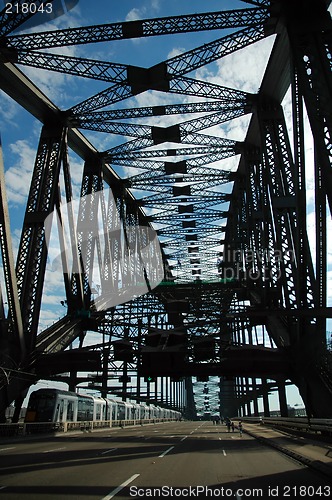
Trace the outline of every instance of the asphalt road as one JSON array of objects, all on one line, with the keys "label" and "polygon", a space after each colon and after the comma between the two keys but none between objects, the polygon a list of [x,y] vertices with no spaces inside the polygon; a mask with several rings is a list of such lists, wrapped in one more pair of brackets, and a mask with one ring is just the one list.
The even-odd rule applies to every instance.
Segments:
[{"label": "asphalt road", "polygon": [[246,434],[241,437],[238,432],[228,433],[224,425],[214,425],[210,422],[183,422],[159,424],[64,436],[0,444],[0,499],[13,500],[49,500],[53,499],[78,500],[99,500],[143,498],[253,498],[330,498],[332,491],[332,482],[273,449],[265,446]]}]

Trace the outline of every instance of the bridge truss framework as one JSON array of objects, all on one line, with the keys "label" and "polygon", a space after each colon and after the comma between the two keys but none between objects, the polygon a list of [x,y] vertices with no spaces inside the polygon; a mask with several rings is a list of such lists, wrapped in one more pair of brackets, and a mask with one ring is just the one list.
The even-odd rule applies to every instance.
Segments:
[{"label": "bridge truss framework", "polygon": [[[42,123],[17,258],[14,263],[2,154],[0,160],[1,207],[0,222],[2,261],[5,281],[2,292],[1,317],[1,412],[15,399],[18,408],[29,386],[41,378],[59,378],[59,373],[74,388],[80,380],[76,372],[92,372],[88,387],[107,394],[179,407],[192,416],[200,405],[201,410],[230,414],[258,412],[257,400],[262,397],[268,415],[268,391],[277,387],[283,414],[287,413],[285,383],[296,383],[310,416],[332,417],[332,373],[330,353],[326,348],[326,323],[331,314],[328,298],[328,247],[326,222],[331,213],[332,27],[328,0],[309,1],[253,0],[239,10],[203,13],[26,34],[14,34],[28,19],[28,14],[0,14],[0,88]],[[66,55],[62,48],[103,42],[118,43],[122,40],[226,29],[228,34],[157,64],[141,67]],[[189,76],[205,66],[270,36],[276,37],[258,93],[253,94]],[[68,109],[59,109],[23,72],[26,66],[102,82],[106,88]],[[53,213],[57,224],[66,311],[62,319],[40,333],[38,329],[48,255],[48,221]],[[315,254],[308,240],[307,216],[305,113],[310,123],[314,153]],[[76,215],[70,208],[74,198],[68,148],[80,156],[84,162],[79,209]],[[251,120],[243,143],[222,137],[216,127],[249,114]],[[82,135],[84,130],[122,136],[129,140],[100,152]],[[126,105],[127,100],[146,92],[176,96],[178,103],[165,98],[165,104],[145,107]],[[292,135],[288,131],[282,102],[290,88]],[[88,331],[98,334],[94,345],[83,345]],[[100,290],[92,290],[96,263]],[[236,155],[239,159],[237,169],[228,167]],[[71,248],[65,247],[65,231],[70,235]],[[205,385],[192,386],[192,376]],[[79,348],[68,349],[78,338]],[[122,178],[116,168],[130,173]]]}]

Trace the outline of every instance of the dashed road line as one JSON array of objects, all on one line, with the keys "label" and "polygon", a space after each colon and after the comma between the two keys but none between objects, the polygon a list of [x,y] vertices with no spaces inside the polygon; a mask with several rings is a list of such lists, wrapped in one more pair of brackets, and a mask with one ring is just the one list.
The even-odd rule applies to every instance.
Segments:
[{"label": "dashed road line", "polygon": [[173,449],[174,449],[174,446],[173,446],[169,448],[164,452],[160,455],[159,454],[158,458],[162,458]]},{"label": "dashed road line", "polygon": [[17,447],[6,447],[8,448],[4,448],[0,449],[0,453],[1,452],[14,449]]},{"label": "dashed road line", "polygon": [[223,449],[222,451],[224,456],[227,456],[226,451]]},{"label": "dashed road line", "polygon": [[188,436],[185,436],[180,440],[181,442],[185,440]]},{"label": "dashed road line", "polygon": [[64,447],[60,447],[62,448],[53,449],[44,451],[41,453],[49,453],[57,451],[61,451],[67,449]]},{"label": "dashed road line", "polygon": [[101,452],[101,456],[102,455],[109,453],[118,449],[119,448],[113,448],[108,450],[107,450],[103,452]]},{"label": "dashed road line", "polygon": [[115,496],[115,495],[129,484],[135,480],[136,478],[140,476],[140,474],[135,474],[132,476],[126,481],[116,488],[111,492],[109,494],[102,498],[102,500],[109,500]]}]

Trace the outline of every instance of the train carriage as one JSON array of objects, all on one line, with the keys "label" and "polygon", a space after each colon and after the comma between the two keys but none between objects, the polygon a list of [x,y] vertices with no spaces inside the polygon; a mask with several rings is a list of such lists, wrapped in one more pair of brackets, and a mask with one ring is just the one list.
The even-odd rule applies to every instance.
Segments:
[{"label": "train carriage", "polygon": [[31,393],[25,417],[25,422],[71,422],[87,420],[93,420],[94,416],[94,398],[87,395],[79,395],[75,393],[56,389],[40,389]]},{"label": "train carriage", "polygon": [[142,403],[131,403],[113,399],[80,394],[68,391],[57,389],[40,389],[31,393],[25,417],[25,422],[29,423],[38,422],[49,422],[60,423],[69,422],[92,421],[98,422],[107,421],[133,421],[167,419],[176,419],[180,418],[181,413],[171,410],[166,410],[160,407],[153,405],[146,405]]}]

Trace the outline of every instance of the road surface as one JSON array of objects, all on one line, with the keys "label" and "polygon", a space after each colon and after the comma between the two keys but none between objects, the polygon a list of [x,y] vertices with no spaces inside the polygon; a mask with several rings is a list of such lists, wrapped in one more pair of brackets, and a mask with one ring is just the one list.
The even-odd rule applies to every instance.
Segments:
[{"label": "road surface", "polygon": [[116,428],[103,431],[16,441],[0,444],[0,500],[49,500],[53,499],[78,500],[99,500],[143,498],[233,498],[237,499],[252,498],[330,498],[332,491],[332,482],[322,475],[313,471],[275,450],[260,443],[249,435],[229,432],[225,425],[214,425],[210,422],[199,422],[184,421],[124,428]]}]

